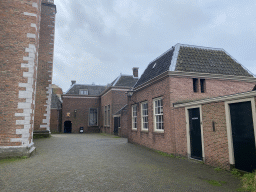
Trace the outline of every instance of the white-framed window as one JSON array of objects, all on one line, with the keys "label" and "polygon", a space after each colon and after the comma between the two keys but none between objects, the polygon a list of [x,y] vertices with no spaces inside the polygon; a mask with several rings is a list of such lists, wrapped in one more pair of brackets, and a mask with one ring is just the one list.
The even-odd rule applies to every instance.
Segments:
[{"label": "white-framed window", "polygon": [[79,95],[88,95],[88,89],[79,89]]},{"label": "white-framed window", "polygon": [[148,102],[144,102],[142,103],[141,104],[141,130],[146,130],[147,132],[148,128]]},{"label": "white-framed window", "polygon": [[153,100],[153,104],[154,120],[154,131],[160,132],[164,132],[164,128],[163,113],[163,100],[162,98],[158,98]]},{"label": "white-framed window", "polygon": [[89,126],[97,126],[98,124],[98,110],[95,108],[90,108],[89,111]]},{"label": "white-framed window", "polygon": [[137,130],[137,105],[133,105],[132,108],[132,128],[133,130]]}]

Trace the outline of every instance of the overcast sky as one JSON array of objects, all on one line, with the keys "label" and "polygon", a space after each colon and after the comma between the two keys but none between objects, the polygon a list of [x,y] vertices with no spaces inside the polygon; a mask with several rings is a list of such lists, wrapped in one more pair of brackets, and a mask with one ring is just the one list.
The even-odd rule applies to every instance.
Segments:
[{"label": "overcast sky", "polygon": [[71,84],[71,80],[75,80],[80,84],[96,84],[105,85],[113,81],[120,73],[125,74],[132,75],[132,67],[139,67],[139,75],[141,75],[149,63],[157,57],[173,46],[178,43],[219,48],[223,48],[239,62],[256,75],[256,0],[194,0],[133,0],[54,0],[57,7],[56,22],[53,76],[53,83],[61,87],[65,93]]}]

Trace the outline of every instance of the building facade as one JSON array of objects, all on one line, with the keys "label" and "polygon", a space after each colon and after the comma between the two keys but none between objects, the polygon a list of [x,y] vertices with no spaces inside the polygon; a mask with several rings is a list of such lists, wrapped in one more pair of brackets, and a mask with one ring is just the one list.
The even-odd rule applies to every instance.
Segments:
[{"label": "building facade", "polygon": [[41,13],[40,34],[39,43],[40,45],[38,55],[38,64],[37,81],[36,98],[35,113],[34,134],[38,134],[46,136],[50,134],[50,119],[51,107],[52,87],[51,89],[52,79],[53,65],[54,45],[55,25],[56,5],[54,4],[54,0],[42,0],[41,9]]},{"label": "building facade", "polygon": [[128,136],[125,124],[122,128],[117,126],[114,121],[116,117],[115,114],[117,113],[127,105],[127,93],[138,80],[138,68],[133,68],[133,75],[124,75],[120,74],[113,82],[105,86],[95,85],[76,84],[76,81],[72,81],[71,87],[66,93],[62,95],[63,104],[62,105],[62,124],[63,128],[61,132],[68,133],[80,133],[80,128],[83,129],[83,133],[100,132],[120,135],[122,130],[122,136]]},{"label": "building facade", "polygon": [[[186,125],[184,109],[174,108],[179,103],[239,93],[244,92],[252,91],[255,85],[256,81],[253,75],[222,49],[218,49],[178,44],[150,63],[136,84],[133,89],[133,95],[129,98],[129,102],[128,106],[130,119],[129,124],[129,142],[136,143],[157,150],[177,155],[186,156],[190,158],[195,158],[185,147],[189,141],[187,138],[188,133],[184,127]],[[206,158],[202,156],[196,159],[204,160],[207,164],[216,165],[209,161],[210,157]]]},{"label": "building facade", "polygon": [[0,158],[15,156],[29,156],[35,149],[33,141],[33,134],[35,118],[35,111],[37,80],[37,75],[40,69],[38,59],[40,39],[40,28],[42,0],[26,0],[22,1],[16,0],[10,1],[4,0],[0,2],[0,9],[3,14],[0,23],[1,29],[1,40],[0,45],[2,54],[1,55],[1,73],[0,77],[2,84],[1,83],[0,99],[0,107],[1,111],[0,116],[1,121],[0,132]]}]

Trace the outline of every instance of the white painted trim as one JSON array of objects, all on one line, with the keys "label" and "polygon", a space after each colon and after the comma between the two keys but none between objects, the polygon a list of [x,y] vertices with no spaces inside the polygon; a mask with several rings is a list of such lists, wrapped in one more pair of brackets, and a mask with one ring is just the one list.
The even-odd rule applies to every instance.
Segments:
[{"label": "white painted trim", "polygon": [[[152,104],[153,108],[153,131],[159,133],[164,133],[164,130],[160,130],[156,129],[156,122],[155,107],[155,101],[158,100],[162,100],[163,103],[163,98],[162,97],[158,97],[158,98],[153,99],[153,106]],[[164,112],[163,115],[164,117]]]},{"label": "white painted trim", "polygon": [[247,92],[230,95],[217,97],[210,98],[204,99],[202,99],[197,101],[193,101],[185,103],[174,103],[174,108],[185,107],[187,107],[191,106],[204,104],[213,102],[230,101],[238,100],[243,99],[250,97],[256,97],[256,91],[249,91],[251,92]]},{"label": "white painted trim", "polygon": [[121,73],[116,79],[112,86],[115,86],[117,82],[118,82],[122,75]]},{"label": "white painted trim", "polygon": [[255,99],[254,97],[252,98],[241,99],[230,101],[226,101],[225,104],[226,121],[227,133],[228,140],[229,158],[230,164],[233,165],[235,164],[234,152],[233,141],[232,132],[231,119],[230,112],[230,108],[229,104],[236,103],[245,102],[250,101],[251,103],[252,114],[254,130],[255,144],[256,147],[256,118],[255,103]]},{"label": "white painted trim", "polygon": [[188,110],[190,109],[199,108],[200,112],[200,122],[201,134],[202,150],[202,158],[204,162],[205,160],[204,143],[203,125],[202,112],[202,107],[201,105],[198,105],[190,107],[185,107],[186,123],[186,127],[187,143],[187,150],[188,158],[191,158],[191,151],[190,134],[189,117],[189,115]]},{"label": "white painted trim", "polygon": [[37,14],[26,12],[24,12],[24,15],[28,16],[32,16],[37,17]]},{"label": "white painted trim", "polygon": [[[141,107],[140,106],[141,111],[140,109],[141,113],[141,131],[146,132],[148,132],[149,128],[149,115],[147,115],[148,119],[148,123],[147,121],[148,125],[148,128],[144,128],[143,123],[143,109],[142,105],[146,103],[148,104],[148,101],[145,101],[140,103]],[[149,112],[149,104],[147,107],[147,111]]]},{"label": "white painted trim", "polygon": [[169,67],[169,71],[175,71],[177,60],[179,53],[180,48],[180,44],[176,44],[174,50],[170,66]]},{"label": "white painted trim", "polygon": [[88,97],[74,96],[61,96],[64,98],[73,98],[86,99],[90,99],[101,98],[99,97],[90,97],[86,96]]},{"label": "white painted trim", "polygon": [[[135,104],[131,106],[132,110],[131,108],[132,115],[131,113],[132,119],[132,130],[137,131],[138,126],[138,106],[139,105]],[[134,122],[134,118],[132,118],[136,116],[133,116],[133,111],[134,113],[133,108],[133,106],[136,106],[136,113],[137,117],[136,115],[137,123],[136,121],[137,127],[137,128],[134,128],[133,126]]]}]

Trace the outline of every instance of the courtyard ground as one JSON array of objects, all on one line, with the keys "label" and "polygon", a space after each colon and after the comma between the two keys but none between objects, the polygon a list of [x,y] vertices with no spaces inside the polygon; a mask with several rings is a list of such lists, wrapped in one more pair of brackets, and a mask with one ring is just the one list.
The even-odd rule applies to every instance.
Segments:
[{"label": "courtyard ground", "polygon": [[148,191],[177,191],[179,192],[186,191],[190,192],[203,191],[209,192],[214,191],[235,191],[239,186],[239,180],[227,171],[217,171],[212,167],[191,160],[168,157],[147,148],[128,143],[127,139],[103,134],[53,134],[51,138],[35,139],[36,154],[30,158],[11,161],[0,161],[0,191],[20,191],[30,191],[34,192],[41,191],[89,191],[93,192],[108,191]]}]

